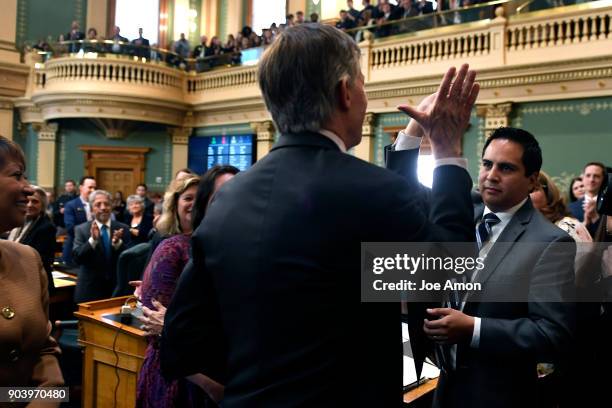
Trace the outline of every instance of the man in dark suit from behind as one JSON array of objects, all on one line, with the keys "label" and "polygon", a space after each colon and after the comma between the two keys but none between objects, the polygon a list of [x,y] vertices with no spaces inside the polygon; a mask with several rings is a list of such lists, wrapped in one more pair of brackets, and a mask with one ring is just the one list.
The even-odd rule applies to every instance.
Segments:
[{"label": "man in dark suit from behind", "polygon": [[65,190],[57,199],[53,204],[53,222],[57,228],[65,229],[64,218],[64,206],[70,201],[76,198],[77,196],[76,182],[71,179],[65,180]]},{"label": "man in dark suit from behind", "polygon": [[127,225],[111,220],[111,194],[103,190],[97,190],[91,193],[89,200],[94,220],[80,225],[75,230],[75,239],[73,249],[74,260],[80,266],[74,298],[76,303],[98,300],[111,297],[116,284],[116,269],[118,257],[130,245],[130,233]]},{"label": "man in dark suit from behind", "polygon": [[426,127],[438,165],[434,175],[434,197],[429,218],[423,211],[410,183],[393,173],[345,153],[360,142],[367,101],[359,60],[360,52],[352,38],[328,25],[306,24],[286,29],[269,47],[259,64],[259,85],[270,112],[282,136],[270,152],[246,172],[241,173],[220,189],[192,240],[193,259],[182,274],[172,302],[167,311],[161,347],[161,367],[166,376],[178,378],[201,372],[225,385],[223,407],[371,406],[392,407],[402,405],[402,349],[400,304],[388,303],[360,303],[360,243],[370,241],[473,241],[472,209],[470,199],[471,182],[461,152],[461,138],[478,92],[474,72],[465,65],[458,72],[452,67],[445,76],[432,112],[406,108]]},{"label": "man in dark suit from behind", "polygon": [[75,227],[93,219],[89,205],[89,196],[96,188],[96,181],[94,177],[90,176],[85,176],[80,179],[79,186],[79,196],[72,200],[67,202],[64,207],[64,223],[67,234],[63,248],[63,262],[67,265],[72,265],[72,252],[74,240],[74,231]]},{"label": "man in dark suit from behind", "polygon": [[[535,138],[523,129],[500,128],[491,135],[483,148],[479,179],[482,202],[473,206],[478,231],[483,222],[490,222],[480,243],[479,257],[484,258],[485,269],[474,273],[470,280],[483,284],[482,293],[467,295],[458,310],[444,307],[431,309],[423,328],[425,335],[435,342],[442,370],[434,398],[434,408],[532,407],[538,406],[537,378],[537,362],[560,362],[571,348],[575,324],[575,308],[573,293],[575,245],[569,236],[542,216],[531,204],[529,193],[535,188],[542,161],[541,150]],[[421,137],[422,129],[412,122],[403,135],[398,136],[396,151],[389,153],[392,159],[403,152],[397,151],[405,146],[415,147],[410,137]],[[405,165],[400,172],[415,178],[415,166]],[[414,155],[403,155],[407,162],[415,164]]]},{"label": "man in dark suit from behind", "polygon": [[597,197],[606,173],[606,168],[602,163],[596,162],[589,162],[584,168],[582,177],[584,185],[585,191],[583,199],[572,202],[569,206],[569,210],[574,217],[585,224],[592,237],[595,237],[601,218],[596,209]]}]

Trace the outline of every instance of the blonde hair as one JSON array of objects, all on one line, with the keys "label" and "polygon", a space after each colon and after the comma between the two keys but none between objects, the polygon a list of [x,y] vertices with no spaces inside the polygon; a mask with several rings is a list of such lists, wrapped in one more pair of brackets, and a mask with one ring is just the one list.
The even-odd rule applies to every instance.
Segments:
[{"label": "blonde hair", "polygon": [[560,192],[550,176],[541,170],[538,177],[538,188],[542,190],[546,198],[546,207],[539,209],[543,215],[553,223],[555,223],[567,215],[567,208]]},{"label": "blonde hair", "polygon": [[157,229],[161,235],[167,236],[179,234],[183,232],[180,225],[180,220],[178,214],[178,199],[186,190],[193,186],[197,186],[201,179],[197,176],[193,176],[188,178],[182,178],[178,180],[174,180],[169,186],[164,195],[163,208],[162,214],[159,219],[156,225]]}]

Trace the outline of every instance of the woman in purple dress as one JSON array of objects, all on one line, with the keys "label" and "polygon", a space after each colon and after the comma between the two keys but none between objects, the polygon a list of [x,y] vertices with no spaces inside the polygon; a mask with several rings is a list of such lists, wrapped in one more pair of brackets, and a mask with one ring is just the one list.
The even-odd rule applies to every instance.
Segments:
[{"label": "woman in purple dress", "polygon": [[173,182],[164,196],[164,211],[157,225],[160,232],[169,237],[159,244],[144,272],[141,290],[141,298],[143,305],[143,328],[147,334],[148,344],[143,365],[139,374],[137,393],[137,407],[191,407],[213,405],[212,401],[219,401],[223,394],[223,386],[200,373],[177,381],[167,381],[161,376],[159,357],[159,336],[163,327],[165,312],[175,290],[178,279],[189,259],[191,233],[199,224],[204,216],[208,203],[218,188],[239,171],[231,166],[214,166],[202,178],[190,177]]}]

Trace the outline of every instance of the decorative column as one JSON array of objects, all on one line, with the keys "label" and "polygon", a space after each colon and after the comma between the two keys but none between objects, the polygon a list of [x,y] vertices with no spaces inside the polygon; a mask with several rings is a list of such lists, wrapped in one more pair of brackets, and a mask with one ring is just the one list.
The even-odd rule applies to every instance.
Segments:
[{"label": "decorative column", "polygon": [[0,98],[0,135],[12,140],[13,138],[13,128],[14,124],[13,117],[13,104],[8,99],[4,99]]},{"label": "decorative column", "polygon": [[274,125],[272,121],[266,121],[262,122],[255,122],[251,123],[251,127],[255,130],[256,134],[256,160],[259,160],[265,156],[271,149],[274,143],[275,129]]},{"label": "decorative column", "polygon": [[168,130],[172,139],[172,177],[179,169],[187,167],[188,163],[188,147],[189,137],[191,136],[193,129],[192,127],[171,127],[173,128],[168,128]]},{"label": "decorative column", "polygon": [[485,138],[488,138],[491,133],[496,129],[500,127],[505,127],[509,125],[509,116],[512,110],[512,103],[508,102],[508,103],[493,105],[483,105],[477,106],[477,115],[485,118]]},{"label": "decorative column", "polygon": [[37,170],[37,184],[44,189],[52,190],[55,186],[56,154],[56,136],[59,124],[51,122],[45,122],[41,123],[32,123],[33,129],[38,133],[38,147]]},{"label": "decorative column", "polygon": [[19,20],[18,11],[18,0],[4,0],[2,3],[2,15],[0,19],[0,61],[12,64],[20,64],[20,54],[16,48],[16,34],[19,33],[19,36],[22,40],[25,35],[25,26],[23,23],[17,24]]},{"label": "decorative column", "polygon": [[360,57],[361,71],[364,76],[364,82],[367,83],[370,81],[370,75],[371,55],[371,51],[373,44],[374,36],[369,30],[364,31],[362,42],[361,40],[358,45],[360,49],[361,59]]},{"label": "decorative column", "polygon": [[509,116],[512,110],[512,103],[506,103],[494,105],[478,105],[476,109],[477,111],[477,115],[485,119],[484,129],[484,133],[480,134],[477,146],[477,156],[479,158],[486,140],[494,130],[500,127],[504,127],[509,125]]},{"label": "decorative column", "polygon": [[354,148],[354,155],[359,158],[365,161],[373,163],[374,161],[374,153],[375,121],[376,117],[374,113],[366,113],[362,127],[362,138],[361,143]]}]

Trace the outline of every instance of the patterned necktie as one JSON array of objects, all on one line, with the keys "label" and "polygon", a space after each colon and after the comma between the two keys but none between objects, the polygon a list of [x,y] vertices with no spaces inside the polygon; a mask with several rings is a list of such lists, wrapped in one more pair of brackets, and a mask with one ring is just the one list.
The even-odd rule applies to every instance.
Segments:
[{"label": "patterned necktie", "polygon": [[476,236],[478,245],[478,249],[481,250],[484,244],[487,240],[491,234],[492,226],[497,224],[502,221],[492,212],[483,216],[481,223],[477,226]]},{"label": "patterned necktie", "polygon": [[110,260],[111,250],[111,244],[107,225],[103,225],[101,230],[101,234],[102,242],[106,258]]}]

